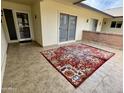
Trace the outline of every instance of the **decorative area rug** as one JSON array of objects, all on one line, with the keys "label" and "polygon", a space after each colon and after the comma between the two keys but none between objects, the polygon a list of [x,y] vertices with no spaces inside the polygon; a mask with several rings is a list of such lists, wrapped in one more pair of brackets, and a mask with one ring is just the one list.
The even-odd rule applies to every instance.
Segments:
[{"label": "decorative area rug", "polygon": [[48,60],[50,64],[66,78],[72,85],[76,88],[85,80],[94,72],[103,64],[115,54],[101,49],[99,49],[88,45],[82,44],[70,44],[72,45],[68,45],[53,49],[46,50],[41,52],[42,55]]}]

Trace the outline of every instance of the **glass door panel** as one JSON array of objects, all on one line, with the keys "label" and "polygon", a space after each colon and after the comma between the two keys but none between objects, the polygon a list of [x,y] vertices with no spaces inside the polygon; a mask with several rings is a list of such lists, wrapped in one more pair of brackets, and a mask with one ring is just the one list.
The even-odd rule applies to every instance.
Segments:
[{"label": "glass door panel", "polygon": [[30,31],[29,21],[28,17],[28,13],[21,13],[17,12],[17,14],[16,12],[18,24],[19,30],[19,34],[20,40],[26,40],[31,38]]},{"label": "glass door panel", "polygon": [[59,32],[60,30],[59,35],[59,41],[62,42],[69,40],[68,39],[68,15],[64,14],[60,14],[60,23]]},{"label": "glass door panel", "polygon": [[90,22],[91,30],[92,31],[96,31],[97,29],[98,20],[96,19],[91,18]]},{"label": "glass door panel", "polygon": [[68,40],[75,40],[76,25],[77,17],[75,16],[69,16],[69,20],[68,33]]}]

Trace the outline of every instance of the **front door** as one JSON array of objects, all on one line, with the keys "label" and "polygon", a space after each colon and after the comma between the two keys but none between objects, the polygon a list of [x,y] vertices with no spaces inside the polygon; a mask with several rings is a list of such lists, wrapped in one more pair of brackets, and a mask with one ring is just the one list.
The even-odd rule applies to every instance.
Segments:
[{"label": "front door", "polygon": [[91,22],[91,31],[96,31],[97,29],[98,20],[97,19],[93,19],[92,17]]},{"label": "front door", "polygon": [[16,14],[18,25],[18,36],[19,34],[18,38],[19,36],[19,41],[24,41],[31,40],[30,26],[29,21],[28,13],[26,13],[16,12]]},{"label": "front door", "polygon": [[70,15],[61,13],[60,16],[60,21],[59,34],[59,42],[63,42],[73,40],[75,40],[76,24],[77,18],[78,17]]},{"label": "front door", "polygon": [[17,37],[15,25],[14,21],[13,14],[11,9],[3,9],[4,11],[5,18],[8,30],[10,40],[17,40]]}]

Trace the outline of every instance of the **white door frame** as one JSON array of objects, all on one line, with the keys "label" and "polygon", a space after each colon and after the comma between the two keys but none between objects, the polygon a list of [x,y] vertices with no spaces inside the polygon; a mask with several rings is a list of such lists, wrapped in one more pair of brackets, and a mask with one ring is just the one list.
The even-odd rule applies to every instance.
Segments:
[{"label": "white door frame", "polygon": [[[31,40],[32,40],[33,34],[33,32],[31,26],[31,19],[30,12],[29,11],[25,11],[13,10],[14,13],[13,14],[15,21],[16,33],[17,33],[18,41]],[[22,39],[20,38],[19,27],[16,13],[18,12],[21,13],[27,13],[28,15],[29,26],[30,32],[30,38]]]},{"label": "white door frame", "polygon": [[58,17],[57,24],[57,28],[58,26],[57,30],[58,34],[57,37],[58,35],[57,39],[59,46],[61,44],[65,44],[69,43],[76,42],[76,31],[75,34],[75,40],[71,40],[62,42],[59,41],[60,31],[59,32],[60,24],[60,15],[61,13],[65,14],[63,13],[67,14],[69,13],[61,12],[57,12],[57,19]]},{"label": "white door frame", "polygon": [[[91,30],[96,32],[98,27],[99,19],[94,18],[90,18],[90,28]],[[97,20],[97,26],[96,26],[94,31],[94,20]]]}]

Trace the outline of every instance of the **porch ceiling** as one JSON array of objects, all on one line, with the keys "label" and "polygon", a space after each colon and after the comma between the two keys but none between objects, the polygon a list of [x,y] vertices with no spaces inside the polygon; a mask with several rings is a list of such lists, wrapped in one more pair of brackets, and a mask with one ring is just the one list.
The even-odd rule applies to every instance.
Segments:
[{"label": "porch ceiling", "polygon": [[43,1],[41,0],[4,0],[2,1],[7,1],[12,2],[25,4],[29,5],[34,4],[32,3],[39,1]]},{"label": "porch ceiling", "polygon": [[[43,0],[4,0],[2,1],[7,1],[19,3],[26,4],[30,5],[36,2],[37,1],[45,1]],[[52,0],[54,1],[63,2],[74,3],[79,2],[84,0]]]},{"label": "porch ceiling", "polygon": [[56,0],[54,1],[62,2],[75,3],[83,1],[84,0]]}]

